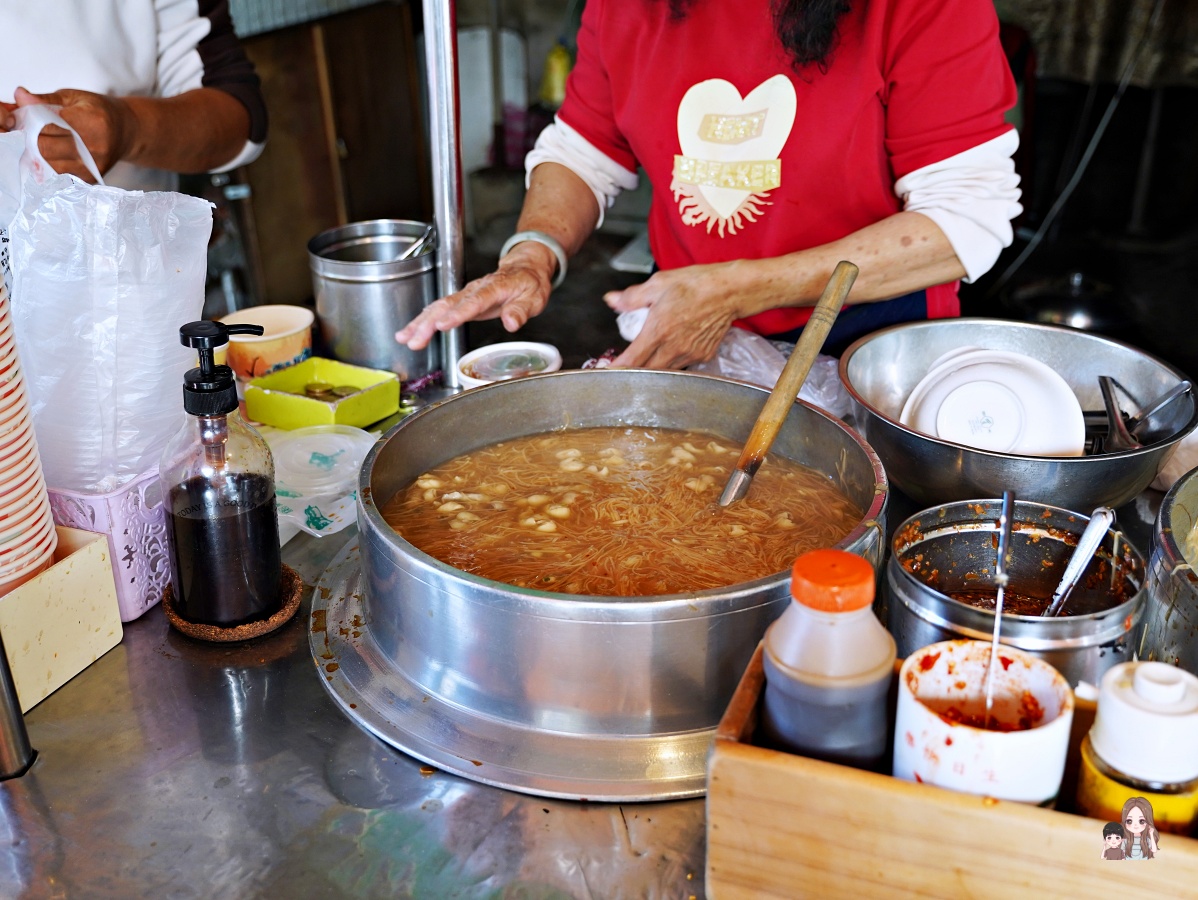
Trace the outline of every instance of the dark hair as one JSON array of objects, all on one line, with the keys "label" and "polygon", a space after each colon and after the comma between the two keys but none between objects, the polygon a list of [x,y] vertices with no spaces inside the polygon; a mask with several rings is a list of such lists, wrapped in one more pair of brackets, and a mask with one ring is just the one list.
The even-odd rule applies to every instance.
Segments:
[{"label": "dark hair", "polygon": [[1112,836],[1118,836],[1121,840],[1123,837],[1123,825],[1119,822],[1109,822],[1104,826],[1103,833],[1104,838]]},{"label": "dark hair", "polygon": [[[837,28],[840,18],[851,9],[850,0],[771,0],[772,14],[776,35],[798,68],[813,64],[822,72],[826,71],[838,38]],[[684,19],[697,0],[668,0],[672,18]]]}]

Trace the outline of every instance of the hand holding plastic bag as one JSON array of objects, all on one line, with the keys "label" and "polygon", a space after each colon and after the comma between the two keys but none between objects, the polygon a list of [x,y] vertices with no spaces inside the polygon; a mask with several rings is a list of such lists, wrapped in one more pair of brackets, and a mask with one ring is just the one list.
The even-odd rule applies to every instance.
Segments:
[{"label": "hand holding plastic bag", "polygon": [[[110,491],[154,467],[165,443],[178,424],[181,374],[193,364],[192,354],[178,342],[178,324],[201,317],[208,245],[212,224],[211,203],[178,193],[126,191],[101,184],[90,185],[72,176],[55,174],[37,151],[37,135],[48,122],[70,129],[49,105],[21,107],[16,113],[18,126],[0,150],[0,224],[8,224],[7,212],[13,211],[9,233],[13,280],[13,319],[46,478],[51,487],[85,491]],[[20,165],[11,165],[13,136],[26,139]],[[75,135],[81,158],[94,169],[90,155]]]},{"label": "hand holding plastic bag", "polygon": [[[741,328],[732,327],[723,338],[714,359],[689,366],[688,371],[696,372],[749,382],[773,389],[795,345],[771,340]],[[838,375],[838,360],[831,356],[819,355],[799,392],[800,398],[843,419],[851,413],[851,401]],[[620,314],[616,323],[623,338],[630,341],[636,337],[648,315],[648,308],[643,308]]]}]

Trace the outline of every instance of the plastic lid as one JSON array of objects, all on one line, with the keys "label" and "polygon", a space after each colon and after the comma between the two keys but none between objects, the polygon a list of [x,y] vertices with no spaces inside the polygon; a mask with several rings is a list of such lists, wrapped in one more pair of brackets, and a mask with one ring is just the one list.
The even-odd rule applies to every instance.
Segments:
[{"label": "plastic lid", "polygon": [[562,362],[560,352],[552,345],[533,342],[520,342],[516,341],[485,346],[465,354],[459,362],[459,372],[466,386],[470,387],[542,373],[552,372],[560,369]]},{"label": "plastic lid", "polygon": [[871,565],[859,555],[836,549],[825,549],[805,553],[796,560],[792,569],[791,593],[795,600],[814,610],[830,612],[847,612],[871,606],[875,595],[875,574]]},{"label": "plastic lid", "polygon": [[272,435],[269,442],[275,463],[277,483],[307,496],[322,495],[334,495],[343,496],[355,490],[363,460],[375,442],[376,436],[361,429],[343,425],[318,425]]},{"label": "plastic lid", "polygon": [[1115,770],[1138,780],[1153,783],[1176,784],[1198,779],[1198,677],[1175,666],[1160,662],[1136,662],[1117,665],[1104,675],[1101,683],[1095,721],[1089,737],[1095,752]]}]

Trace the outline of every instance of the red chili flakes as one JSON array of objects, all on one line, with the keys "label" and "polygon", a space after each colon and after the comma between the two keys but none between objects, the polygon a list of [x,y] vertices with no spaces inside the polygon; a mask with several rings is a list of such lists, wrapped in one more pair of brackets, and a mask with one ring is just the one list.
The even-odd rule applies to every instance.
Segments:
[{"label": "red chili flakes", "polygon": [[1004,672],[1008,670],[1013,661],[1012,659],[1001,655],[999,655],[999,660],[1003,667]]},{"label": "red chili flakes", "polygon": [[922,671],[928,671],[932,669],[940,657],[941,653],[937,651],[937,653],[924,656],[921,660],[919,666]]}]

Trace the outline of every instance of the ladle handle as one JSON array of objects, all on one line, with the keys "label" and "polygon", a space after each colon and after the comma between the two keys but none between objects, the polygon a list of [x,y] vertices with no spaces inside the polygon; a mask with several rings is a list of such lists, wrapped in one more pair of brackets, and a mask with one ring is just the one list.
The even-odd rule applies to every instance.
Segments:
[{"label": "ladle handle", "polygon": [[1094,510],[1066,567],[1065,571],[1049,605],[1041,616],[1046,617],[1054,617],[1060,612],[1090,561],[1097,551],[1115,519],[1115,512],[1106,506]]},{"label": "ladle handle", "polygon": [[846,261],[839,261],[801,334],[749,435],[736,467],[752,477],[760,466],[778,433],[831,329],[859,271],[858,266]]}]

